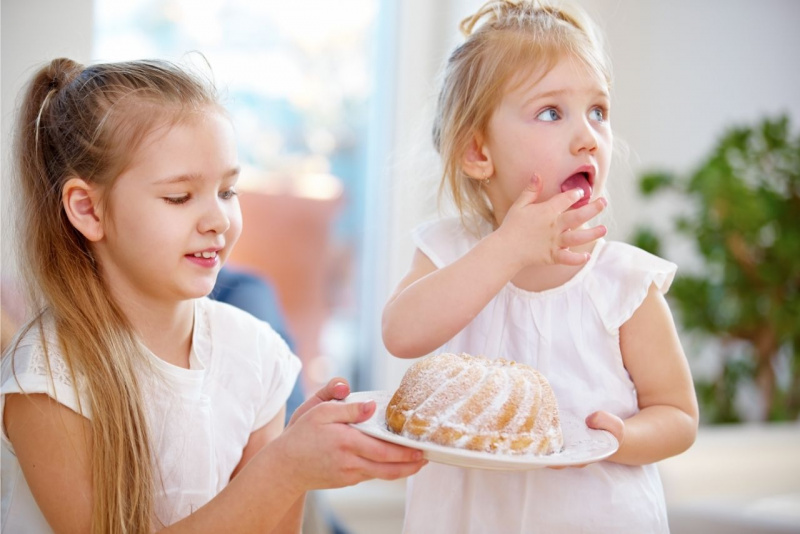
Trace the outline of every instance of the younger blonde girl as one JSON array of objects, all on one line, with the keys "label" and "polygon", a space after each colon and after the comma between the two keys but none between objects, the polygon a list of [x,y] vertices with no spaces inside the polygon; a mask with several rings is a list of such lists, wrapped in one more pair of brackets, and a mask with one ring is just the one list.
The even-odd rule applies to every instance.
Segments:
[{"label": "younger blonde girl", "polygon": [[664,296],[677,268],[672,264],[626,244],[605,241],[606,228],[587,223],[607,206],[602,194],[611,163],[610,68],[593,25],[581,11],[545,2],[492,0],[461,24],[467,39],[449,56],[434,128],[434,143],[444,163],[442,188],[450,192],[461,216],[424,223],[413,232],[417,249],[410,269],[384,308],[383,339],[390,352],[401,358],[416,358],[435,351],[462,352],[516,360],[537,367],[552,384],[562,416],[614,434],[621,446],[608,460],[577,468],[498,472],[430,464],[408,481],[405,532],[481,534],[485,533],[668,532],[664,498],[655,462],[684,451],[694,440],[699,416],[688,366]]}]

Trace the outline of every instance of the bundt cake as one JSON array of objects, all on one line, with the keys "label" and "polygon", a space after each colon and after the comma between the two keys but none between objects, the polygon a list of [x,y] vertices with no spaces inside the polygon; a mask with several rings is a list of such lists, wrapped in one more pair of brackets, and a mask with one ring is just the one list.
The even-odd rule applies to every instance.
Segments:
[{"label": "bundt cake", "polygon": [[551,387],[543,375],[530,366],[516,362],[461,354],[443,353],[419,360],[408,369],[387,407],[385,418],[389,430],[405,437],[464,449],[497,453],[546,455],[563,449],[563,439],[556,400]]}]

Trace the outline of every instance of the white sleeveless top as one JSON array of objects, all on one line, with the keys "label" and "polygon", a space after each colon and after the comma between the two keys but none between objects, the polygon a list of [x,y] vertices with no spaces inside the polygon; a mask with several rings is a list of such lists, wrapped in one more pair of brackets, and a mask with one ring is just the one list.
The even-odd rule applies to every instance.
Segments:
[{"label": "white sleeveless top", "polygon": [[[269,325],[230,305],[204,298],[197,300],[189,369],[176,367],[150,353],[152,367],[157,374],[144,381],[143,392],[153,454],[162,468],[157,479],[155,510],[158,520],[166,526],[176,522],[208,502],[227,485],[251,434],[275,417],[288,398],[300,369],[300,361]],[[46,317],[44,326],[52,375],[48,377],[38,328],[30,329],[19,343],[13,363],[9,353],[3,357],[0,416],[4,407],[5,395],[12,393],[44,393],[75,412],[91,418],[88,399],[79,376],[77,397],[66,365],[58,351],[52,319]],[[2,514],[0,521],[3,533],[53,533],[35,502],[3,426],[0,442],[2,457]]]},{"label": "white sleeveless top", "polygon": [[[508,283],[467,326],[437,352],[463,352],[519,361],[537,368],[549,379],[561,409],[582,418],[599,409],[627,418],[639,411],[634,385],[623,365],[619,342],[619,329],[642,303],[652,283],[666,293],[676,271],[676,265],[626,244],[598,240],[590,260],[574,277],[561,286],[541,292],[529,292]],[[655,464],[637,467],[599,461],[584,468],[544,469],[516,472],[468,469],[430,463],[408,482],[404,532],[411,534],[508,534],[593,532],[604,533],[656,533],[669,532],[662,486]],[[439,268],[456,261],[480,241],[464,228],[457,217],[423,224],[414,231],[415,245]],[[492,229],[484,223],[479,231],[486,236]]]}]

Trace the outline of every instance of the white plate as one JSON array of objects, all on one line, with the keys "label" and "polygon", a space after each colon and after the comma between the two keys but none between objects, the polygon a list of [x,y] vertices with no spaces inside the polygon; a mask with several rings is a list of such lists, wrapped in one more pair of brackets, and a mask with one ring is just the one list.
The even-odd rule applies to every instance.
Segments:
[{"label": "white plate", "polygon": [[377,405],[376,411],[368,421],[351,425],[364,433],[382,440],[424,451],[424,457],[430,461],[463,467],[502,470],[526,470],[547,467],[562,467],[580,465],[605,459],[617,450],[618,442],[610,432],[591,429],[585,426],[583,419],[564,412],[560,414],[564,444],[564,449],[560,452],[545,456],[538,456],[530,454],[516,455],[483,452],[460,449],[412,439],[398,435],[388,430],[385,421],[385,410],[393,394],[387,391],[366,391],[352,393],[342,402],[361,402],[373,399]]}]

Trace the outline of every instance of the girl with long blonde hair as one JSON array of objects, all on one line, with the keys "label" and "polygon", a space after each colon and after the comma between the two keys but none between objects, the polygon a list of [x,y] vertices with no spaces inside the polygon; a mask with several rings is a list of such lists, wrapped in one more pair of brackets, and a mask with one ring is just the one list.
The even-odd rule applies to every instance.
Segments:
[{"label": "girl with long blonde hair", "polygon": [[164,61],[138,61],[84,66],[68,59],[55,59],[33,76],[20,107],[15,150],[19,192],[22,259],[35,315],[8,349],[2,360],[2,527],[4,532],[146,533],[151,532],[299,532],[304,493],[312,489],[349,485],[371,477],[396,478],[415,472],[422,464],[420,453],[371,439],[345,424],[366,419],[376,409],[373,402],[350,404],[325,402],[347,396],[348,384],[336,378],[297,411],[284,432],[285,402],[300,369],[299,361],[270,326],[237,309],[206,298],[241,231],[241,216],[235,190],[239,171],[233,128],[210,83],[194,73]]}]

